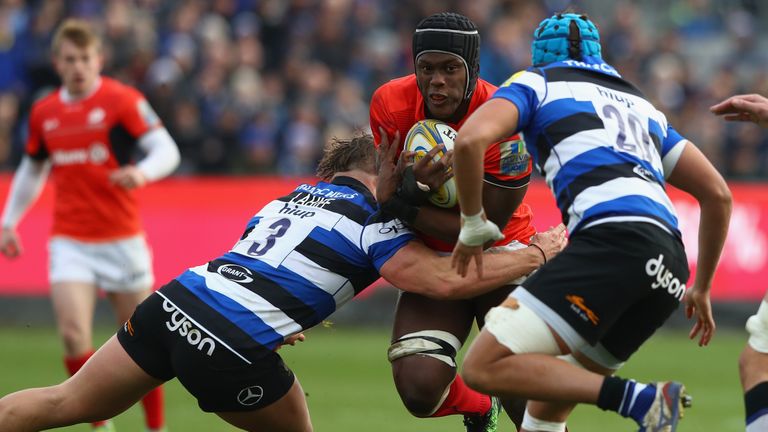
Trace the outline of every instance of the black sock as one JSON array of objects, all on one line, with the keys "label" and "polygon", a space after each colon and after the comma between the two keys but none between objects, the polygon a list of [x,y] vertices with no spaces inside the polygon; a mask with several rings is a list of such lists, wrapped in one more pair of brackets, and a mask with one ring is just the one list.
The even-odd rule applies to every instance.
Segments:
[{"label": "black sock", "polygon": [[768,381],[765,381],[758,384],[744,394],[744,398],[746,413],[746,420],[747,424],[768,413]]},{"label": "black sock", "polygon": [[602,385],[598,397],[597,406],[602,409],[618,412],[624,397],[627,381],[627,380],[614,376],[606,376]]}]

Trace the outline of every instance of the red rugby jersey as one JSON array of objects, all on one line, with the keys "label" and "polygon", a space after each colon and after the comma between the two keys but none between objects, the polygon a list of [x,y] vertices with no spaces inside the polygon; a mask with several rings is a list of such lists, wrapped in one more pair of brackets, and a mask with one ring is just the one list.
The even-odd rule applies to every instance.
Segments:
[{"label": "red rugby jersey", "polygon": [[52,234],[63,235],[86,241],[104,241],[136,235],[142,231],[136,199],[133,192],[109,183],[108,175],[128,162],[140,136],[160,125],[159,119],[139,91],[109,78],[102,77],[97,89],[89,96],[77,101],[64,101],[61,88],[34,104],[31,111],[26,153],[35,160],[49,159],[52,164],[51,177],[54,183],[55,197]]},{"label": "red rugby jersey", "polygon": [[[383,128],[390,138],[399,130],[401,139],[405,138],[411,127],[418,121],[425,119],[424,102],[422,95],[418,88],[415,73],[388,82],[377,89],[372,98],[370,106],[370,124],[377,146],[381,140],[379,127]],[[485,154],[484,169],[484,180],[500,187],[514,188],[523,186],[529,182],[532,169],[532,162],[519,135],[514,135],[506,140],[489,146]],[[535,229],[531,224],[532,212],[529,206],[523,201],[502,230],[506,237],[495,245],[503,245],[515,240],[528,244],[531,236],[535,234]],[[458,131],[471,113],[492,96],[497,87],[479,78],[467,114],[459,123],[449,125]],[[432,249],[449,252],[453,249],[453,245],[420,233],[420,238]]]}]

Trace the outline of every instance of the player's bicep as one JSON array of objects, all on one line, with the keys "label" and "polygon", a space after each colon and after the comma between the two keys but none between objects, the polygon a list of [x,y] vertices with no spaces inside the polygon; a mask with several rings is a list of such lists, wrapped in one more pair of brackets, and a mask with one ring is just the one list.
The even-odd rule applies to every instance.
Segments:
[{"label": "player's bicep", "polygon": [[701,151],[692,143],[688,141],[683,142],[684,147],[675,166],[668,178],[668,183],[692,195],[700,201],[708,198],[720,196],[724,194],[727,195],[728,186],[722,176]]},{"label": "player's bicep", "polygon": [[496,143],[507,137],[512,135],[516,132],[518,123],[518,110],[515,104],[506,99],[499,98],[495,98],[487,101],[483,104],[469,117],[461,128],[457,140],[457,147],[460,141],[467,143]]}]

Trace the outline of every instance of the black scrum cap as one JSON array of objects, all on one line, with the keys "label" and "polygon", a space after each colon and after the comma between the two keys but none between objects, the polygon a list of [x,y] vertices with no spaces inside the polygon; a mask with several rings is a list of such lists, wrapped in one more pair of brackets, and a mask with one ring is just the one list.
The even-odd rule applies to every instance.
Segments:
[{"label": "black scrum cap", "polygon": [[417,25],[413,38],[413,45],[414,65],[418,60],[420,55],[430,52],[438,52],[452,54],[461,58],[465,66],[468,76],[464,97],[466,99],[470,98],[475,88],[479,74],[479,56],[480,36],[476,26],[470,19],[460,14],[449,12],[444,12],[432,15],[424,19]]}]

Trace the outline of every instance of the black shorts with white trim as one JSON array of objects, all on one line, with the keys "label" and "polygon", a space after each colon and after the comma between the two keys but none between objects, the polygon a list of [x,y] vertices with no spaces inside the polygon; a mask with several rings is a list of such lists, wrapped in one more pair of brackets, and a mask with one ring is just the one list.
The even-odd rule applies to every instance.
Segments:
[{"label": "black shorts with white trim", "polygon": [[[117,333],[118,340],[133,360],[149,375],[164,381],[177,377],[184,387],[196,398],[201,409],[207,412],[247,411],[266,407],[286,394],[293,384],[295,376],[278,354],[252,342],[243,344],[243,331],[226,320],[217,319],[211,309],[209,316],[203,316],[207,307],[202,301],[196,308],[186,304],[185,311],[167,298],[187,298],[185,303],[194,301],[194,296],[188,297],[186,287],[174,280],[153,294],[137,307],[133,315]],[[187,309],[194,309],[194,313],[190,313]],[[216,329],[212,331],[214,319]]]}]

